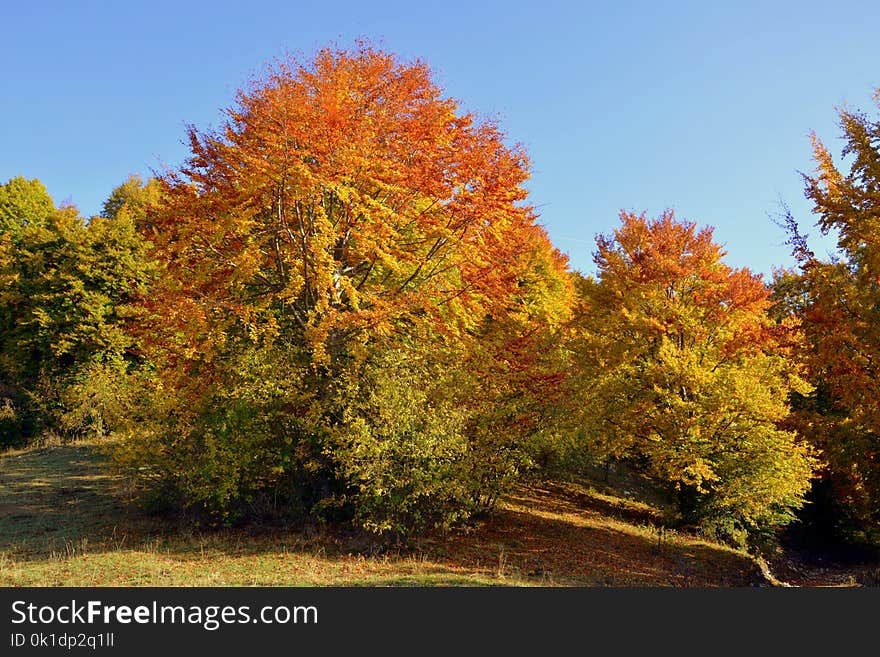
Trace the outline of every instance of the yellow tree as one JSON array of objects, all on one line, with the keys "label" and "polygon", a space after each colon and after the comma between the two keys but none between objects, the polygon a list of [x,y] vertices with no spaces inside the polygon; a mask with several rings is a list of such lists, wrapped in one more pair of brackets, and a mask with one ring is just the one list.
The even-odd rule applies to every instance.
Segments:
[{"label": "yellow tree", "polygon": [[677,221],[670,210],[654,220],[622,212],[621,225],[611,236],[600,236],[595,257],[599,280],[586,279],[581,286],[583,304],[577,320],[581,333],[576,349],[582,367],[585,422],[591,448],[601,456],[630,459],[671,490],[681,521],[701,523],[733,537],[790,519],[809,484],[813,459],[794,433],[778,428],[788,413],[788,393],[807,389],[788,357],[789,328],[768,319],[768,293],[759,276],[745,270],[733,270],[720,260],[724,254],[709,227],[698,230],[694,223]]}]

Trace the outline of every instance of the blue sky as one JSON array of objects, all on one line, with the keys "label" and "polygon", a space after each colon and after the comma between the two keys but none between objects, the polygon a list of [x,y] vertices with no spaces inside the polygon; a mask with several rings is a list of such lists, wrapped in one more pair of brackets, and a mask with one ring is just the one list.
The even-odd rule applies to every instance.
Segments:
[{"label": "blue sky", "polygon": [[[4,68],[0,123],[0,182],[18,174],[43,180],[56,202],[73,201],[86,216],[96,213],[111,190],[129,175],[179,164],[185,156],[184,125],[218,126],[237,89],[268,62],[286,52],[308,54],[331,42],[348,45],[361,36],[406,58],[422,58],[432,66],[438,82],[468,110],[499,118],[511,141],[523,142],[532,159],[531,196],[554,243],[570,256],[573,268],[591,273],[595,234],[614,229],[620,208],[655,215],[669,206],[682,218],[716,226],[716,238],[728,248],[727,263],[766,273],[774,266],[792,265],[782,232],[767,218],[786,200],[805,226],[814,223],[798,171],[813,170],[808,134],[814,129],[837,155],[841,146],[835,106],[874,110],[870,93],[880,85],[880,3],[874,2],[473,2],[186,2],[78,2],[6,3],[0,51]],[[813,239],[818,252],[825,253],[831,241]]]}]

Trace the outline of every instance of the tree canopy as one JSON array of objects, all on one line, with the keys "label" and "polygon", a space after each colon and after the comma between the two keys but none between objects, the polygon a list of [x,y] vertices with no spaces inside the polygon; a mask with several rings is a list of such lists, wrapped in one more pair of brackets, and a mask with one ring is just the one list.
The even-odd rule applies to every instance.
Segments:
[{"label": "tree canopy", "polygon": [[[391,55],[365,46],[355,51],[322,50],[310,63],[284,62],[240,94],[223,130],[209,135],[190,128],[191,158],[181,170],[162,179],[169,203],[153,218],[158,249],[168,267],[169,285],[160,292],[168,311],[187,319],[179,325],[201,331],[206,312],[226,314],[231,322],[253,331],[303,336],[317,362],[327,363],[332,351],[360,335],[388,335],[404,323],[418,323],[445,332],[459,330],[480,321],[484,313],[498,312],[517,284],[517,259],[528,242],[518,235],[536,229],[534,213],[526,206],[527,157],[521,149],[507,147],[498,126],[462,112],[432,81],[426,64],[403,64]],[[215,322],[214,340],[222,341],[229,328]]]},{"label": "tree canopy", "polygon": [[595,277],[570,271],[567,257],[554,247],[527,195],[530,161],[522,145],[511,143],[498,122],[467,112],[436,83],[429,66],[359,42],[354,48],[324,48],[309,58],[279,60],[237,93],[219,129],[187,128],[188,157],[155,179],[131,175],[111,192],[97,217],[83,217],[73,205],[56,207],[41,181],[15,177],[0,186],[0,448],[50,435],[113,434],[113,463],[147,506],[189,514],[200,522],[229,524],[248,517],[275,522],[310,517],[345,519],[378,534],[399,537],[426,527],[444,527],[493,506],[527,472],[572,472],[587,464],[621,465],[666,500],[670,523],[698,527],[740,543],[793,520],[816,473],[835,501],[835,516],[857,538],[880,541],[880,121],[856,111],[841,111],[847,172],[814,135],[815,173],[803,177],[821,230],[838,236],[838,255],[827,262],[815,257],[792,216],[785,218],[799,269],[777,271],[771,286],[753,271],[728,267],[712,230],[666,212],[655,218],[623,211],[616,231],[596,237]]},{"label": "tree canopy", "polygon": [[0,232],[18,234],[26,225],[38,225],[44,223],[47,217],[55,211],[55,206],[44,185],[38,180],[28,180],[23,177],[19,176],[11,179],[4,184],[0,186]]},{"label": "tree canopy", "polygon": [[810,482],[812,460],[808,449],[793,432],[778,427],[788,414],[788,393],[809,389],[788,357],[787,327],[771,322],[766,312],[770,303],[762,278],[745,269],[735,270],[722,263],[723,249],[712,240],[713,230],[677,220],[670,210],[656,219],[622,212],[620,227],[611,235],[598,237],[595,257],[599,280],[585,279],[581,285],[583,304],[577,320],[580,335],[575,352],[581,368],[584,421],[591,449],[610,458],[629,460],[668,486],[676,500],[680,521],[703,523],[731,536],[790,520]]},{"label": "tree canopy", "polygon": [[[869,540],[880,540],[880,358],[880,123],[861,112],[844,110],[839,113],[844,143],[842,155],[850,158],[849,171],[843,173],[819,137],[812,137],[817,168],[814,174],[805,176],[806,196],[813,202],[818,226],[823,233],[837,235],[838,256],[832,261],[822,261],[810,250],[793,217],[788,217],[791,239],[801,272],[776,281],[780,299],[787,299],[802,321],[808,340],[798,357],[807,365],[816,393],[800,402],[798,427],[822,450],[825,465],[824,478],[831,484],[842,528]],[[880,90],[875,97],[880,107]]]},{"label": "tree canopy", "polygon": [[15,178],[1,189],[4,224],[0,225],[0,395],[8,412],[0,425],[0,443],[19,443],[44,430],[61,430],[62,418],[73,409],[65,398],[70,385],[86,376],[91,367],[102,367],[115,360],[124,370],[126,358],[131,358],[132,338],[126,326],[131,318],[131,303],[144,292],[152,270],[145,257],[146,245],[131,216],[123,213],[116,217],[96,217],[86,222],[74,207],[55,208],[41,183]]}]

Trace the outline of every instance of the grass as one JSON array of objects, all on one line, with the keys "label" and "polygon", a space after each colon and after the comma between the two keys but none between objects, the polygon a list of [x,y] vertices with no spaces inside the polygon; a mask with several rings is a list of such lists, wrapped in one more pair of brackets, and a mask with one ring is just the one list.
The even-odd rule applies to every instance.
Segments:
[{"label": "grass", "polygon": [[199,533],[150,516],[123,501],[119,482],[108,471],[103,448],[98,443],[81,443],[10,452],[0,456],[0,586],[386,586],[747,586],[767,583],[754,561],[745,553],[689,535],[659,529],[655,507],[585,482],[548,482],[515,488],[493,514],[450,532],[429,534],[405,549],[371,553],[365,539],[339,527],[315,526],[293,531],[244,528]]}]

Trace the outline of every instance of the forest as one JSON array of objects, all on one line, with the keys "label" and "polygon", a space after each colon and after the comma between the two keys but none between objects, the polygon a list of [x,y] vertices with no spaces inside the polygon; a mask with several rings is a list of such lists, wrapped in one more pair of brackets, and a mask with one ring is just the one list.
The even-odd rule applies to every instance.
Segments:
[{"label": "forest", "polygon": [[[178,531],[220,532],[245,527],[332,526],[367,536],[378,551],[454,531],[496,513],[510,492],[529,485],[563,486],[588,472],[598,481],[626,475],[657,501],[658,544],[665,532],[688,532],[754,555],[771,555],[792,527],[845,546],[880,547],[880,117],[839,109],[840,149],[812,136],[815,170],[802,175],[813,217],[778,216],[797,266],[762,273],[728,266],[712,227],[667,211],[658,216],[622,211],[594,241],[595,276],[577,272],[550,239],[524,186],[530,175],[529,155],[494,122],[466,112],[434,82],[429,66],[362,43],[280,61],[235,96],[219,129],[187,128],[188,160],[150,178],[122,175],[97,216],[85,217],[70,203],[57,206],[41,181],[17,176],[0,185],[0,449],[12,457],[53,445],[100,444],[105,469],[138,512]],[[813,226],[836,239],[837,256],[823,259],[810,250],[804,231]]]}]

